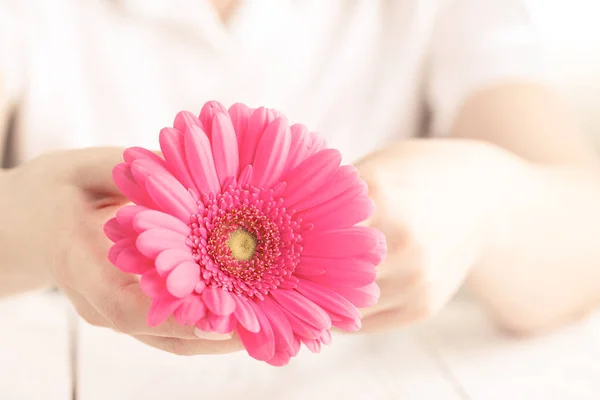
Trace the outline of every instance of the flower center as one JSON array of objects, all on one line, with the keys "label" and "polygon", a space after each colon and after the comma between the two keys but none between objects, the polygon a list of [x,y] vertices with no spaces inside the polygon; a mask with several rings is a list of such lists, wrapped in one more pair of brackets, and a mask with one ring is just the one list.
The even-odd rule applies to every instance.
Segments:
[{"label": "flower center", "polygon": [[282,198],[274,196],[272,189],[263,189],[250,186],[242,187],[231,185],[223,189],[223,193],[205,195],[199,202],[199,213],[192,216],[190,224],[191,233],[186,242],[191,247],[194,259],[200,265],[202,278],[206,286],[221,287],[236,294],[261,299],[272,290],[283,285],[288,288],[294,288],[297,280],[292,273],[298,264],[302,247],[302,232],[313,228],[301,226],[293,217],[293,212],[284,207]]},{"label": "flower center", "polygon": [[233,257],[239,261],[247,261],[251,259],[254,255],[257,245],[257,241],[255,237],[249,232],[242,228],[237,229],[230,234],[229,238],[226,243],[231,251]]}]

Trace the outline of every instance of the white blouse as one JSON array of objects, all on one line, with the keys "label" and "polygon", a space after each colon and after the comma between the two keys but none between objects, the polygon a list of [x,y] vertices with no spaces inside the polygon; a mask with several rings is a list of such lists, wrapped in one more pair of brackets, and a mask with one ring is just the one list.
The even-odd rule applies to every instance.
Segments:
[{"label": "white blouse", "polygon": [[255,106],[263,105],[278,108],[295,122],[301,122],[325,135],[331,145],[339,148],[350,162],[393,139],[424,134],[423,115],[431,115],[433,133],[446,134],[463,99],[476,88],[513,78],[539,78],[541,67],[535,32],[530,28],[526,6],[519,0],[327,0],[244,0],[231,22],[224,26],[207,0],[1,0],[0,5],[0,76],[17,111],[18,156],[23,160],[52,148],[110,145],[138,145],[156,147],[159,129],[170,124],[176,112],[183,109],[197,112],[205,101],[215,99],[227,105],[239,101]]},{"label": "white blouse", "polygon": [[[14,150],[18,160],[26,160],[48,149],[106,145],[158,147],[158,130],[171,124],[175,113],[182,109],[198,112],[205,101],[215,99],[228,106],[234,102],[278,108],[290,118],[324,134],[330,145],[341,150],[347,162],[353,161],[397,138],[447,134],[464,99],[475,90],[515,79],[539,80],[544,74],[538,42],[523,1],[513,0],[245,0],[230,22],[223,25],[208,0],[0,0],[0,90],[17,113]],[[89,392],[85,399],[108,399],[135,398],[140,387],[156,388],[154,393],[166,393],[189,379],[197,385],[197,391],[178,398],[319,399],[336,395],[351,399],[393,398],[398,362],[405,351],[396,334],[339,336],[320,356],[303,351],[287,368],[274,368],[256,362],[243,353],[214,357],[175,358],[107,331],[85,327],[86,337],[77,343],[88,346],[87,358],[76,368],[87,368],[108,382]]]}]

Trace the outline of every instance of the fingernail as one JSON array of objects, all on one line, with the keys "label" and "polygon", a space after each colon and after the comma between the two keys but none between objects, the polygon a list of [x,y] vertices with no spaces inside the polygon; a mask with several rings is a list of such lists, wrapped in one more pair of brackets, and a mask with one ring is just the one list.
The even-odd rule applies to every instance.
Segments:
[{"label": "fingernail", "polygon": [[206,332],[201,330],[197,328],[194,329],[194,334],[199,338],[209,340],[227,340],[232,338],[232,334],[221,334],[213,332]]}]

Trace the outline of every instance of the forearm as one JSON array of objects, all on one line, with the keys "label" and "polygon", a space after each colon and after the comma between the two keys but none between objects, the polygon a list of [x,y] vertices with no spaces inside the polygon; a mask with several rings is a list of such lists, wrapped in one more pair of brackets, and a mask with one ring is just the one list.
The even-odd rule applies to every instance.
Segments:
[{"label": "forearm", "polygon": [[[0,169],[0,291],[0,298],[46,287],[51,285],[50,277],[44,273],[40,265],[22,265],[15,254],[19,254],[18,249],[22,247],[18,238],[24,235],[34,234],[35,227],[28,221],[15,221],[15,203],[11,201],[13,188],[11,186],[11,173]],[[36,252],[35,247],[25,251]]]},{"label": "forearm", "polygon": [[520,333],[533,333],[546,330],[588,313],[600,303],[600,175],[592,168],[540,166],[534,167],[531,174],[523,174],[518,180],[507,186],[512,190],[497,199],[498,217],[494,224],[488,247],[478,265],[473,269],[468,281],[471,290],[478,296],[504,328]]},{"label": "forearm", "polygon": [[508,151],[524,162],[524,166],[498,181],[494,213],[497,217],[488,248],[468,279],[468,285],[504,327],[524,334],[552,328],[587,312],[600,302],[600,165],[597,154],[579,130],[575,119],[559,97],[543,87],[525,84],[516,84],[496,87],[477,93],[464,105],[454,127],[452,136],[481,140]]}]

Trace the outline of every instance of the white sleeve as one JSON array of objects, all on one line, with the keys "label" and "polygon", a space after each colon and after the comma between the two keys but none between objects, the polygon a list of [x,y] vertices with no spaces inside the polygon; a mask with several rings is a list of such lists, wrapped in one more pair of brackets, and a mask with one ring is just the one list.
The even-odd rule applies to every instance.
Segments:
[{"label": "white sleeve", "polygon": [[26,70],[25,61],[27,49],[27,23],[24,12],[25,2],[21,2],[12,0],[0,0],[0,102],[6,103],[10,106],[17,102],[24,88],[25,70]]},{"label": "white sleeve", "polygon": [[432,118],[431,134],[438,136],[448,135],[459,108],[470,94],[477,90],[508,81],[539,81],[546,82],[548,74],[545,68],[541,44],[531,20],[525,0],[454,0],[447,2],[439,15],[433,35],[429,54],[426,79],[427,89],[426,95]]}]

